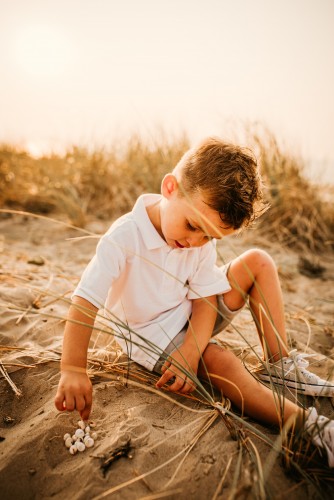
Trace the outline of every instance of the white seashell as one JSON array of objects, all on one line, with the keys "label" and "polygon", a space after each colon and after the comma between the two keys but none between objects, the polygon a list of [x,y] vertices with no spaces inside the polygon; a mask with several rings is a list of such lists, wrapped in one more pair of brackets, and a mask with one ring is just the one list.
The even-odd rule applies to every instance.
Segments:
[{"label": "white seashell", "polygon": [[77,452],[78,451],[76,445],[74,444],[75,445],[71,445],[71,447],[69,449],[70,454],[75,455]]},{"label": "white seashell", "polygon": [[85,433],[88,434],[90,433],[90,426],[86,426],[85,429]]},{"label": "white seashell", "polygon": [[73,442],[71,437],[69,436],[65,441],[65,445],[68,449],[69,448],[72,446]]},{"label": "white seashell", "polygon": [[98,436],[96,432],[94,432],[91,434],[91,438],[95,441],[96,440]]},{"label": "white seashell", "polygon": [[81,429],[77,429],[75,432],[75,436],[78,438],[83,438],[85,434],[83,430]]},{"label": "white seashell", "polygon": [[81,421],[78,421],[78,427],[83,430],[85,429],[85,424],[83,420],[79,420]]},{"label": "white seashell", "polygon": [[63,436],[64,441],[65,441],[70,437],[72,436],[68,433],[64,434],[64,438]]},{"label": "white seashell", "polygon": [[79,452],[83,452],[84,451],[86,447],[84,443],[80,441],[77,441],[75,444],[76,448]]},{"label": "white seashell", "polygon": [[75,442],[76,442],[78,438],[74,433],[72,436],[72,441]]},{"label": "white seashell", "polygon": [[94,445],[94,441],[91,437],[87,436],[84,440],[84,443],[87,448],[93,447]]}]

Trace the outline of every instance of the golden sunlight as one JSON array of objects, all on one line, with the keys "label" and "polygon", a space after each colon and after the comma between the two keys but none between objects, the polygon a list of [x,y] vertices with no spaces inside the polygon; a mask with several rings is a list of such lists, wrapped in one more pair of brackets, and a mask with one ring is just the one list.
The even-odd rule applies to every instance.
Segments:
[{"label": "golden sunlight", "polygon": [[51,26],[39,26],[30,26],[20,31],[16,39],[15,48],[15,59],[21,70],[30,75],[39,77],[60,76],[69,64],[71,57],[73,51],[71,45],[64,35],[59,31],[54,30]]}]

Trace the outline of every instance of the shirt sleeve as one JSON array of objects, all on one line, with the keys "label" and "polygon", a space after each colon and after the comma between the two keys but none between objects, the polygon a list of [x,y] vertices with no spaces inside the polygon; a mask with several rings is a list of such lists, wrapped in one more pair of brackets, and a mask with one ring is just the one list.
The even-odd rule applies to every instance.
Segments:
[{"label": "shirt sleeve", "polygon": [[97,246],[96,253],[86,268],[77,287],[72,296],[79,296],[87,300],[98,308],[102,308],[104,305],[113,282],[119,277],[126,264],[126,252],[111,235],[107,234],[102,237]]},{"label": "shirt sleeve", "polygon": [[200,253],[197,267],[189,282],[189,290],[187,296],[189,300],[221,294],[230,291],[231,287],[224,271],[216,265],[217,253],[216,255],[215,241],[212,240],[200,248]]}]

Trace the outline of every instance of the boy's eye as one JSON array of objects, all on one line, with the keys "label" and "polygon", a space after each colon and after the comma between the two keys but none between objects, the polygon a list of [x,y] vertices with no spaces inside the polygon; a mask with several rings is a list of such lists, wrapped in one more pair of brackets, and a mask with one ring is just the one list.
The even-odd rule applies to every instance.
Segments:
[{"label": "boy's eye", "polygon": [[188,229],[191,231],[195,231],[198,229],[193,226],[187,221],[186,226],[187,226],[187,230]]}]

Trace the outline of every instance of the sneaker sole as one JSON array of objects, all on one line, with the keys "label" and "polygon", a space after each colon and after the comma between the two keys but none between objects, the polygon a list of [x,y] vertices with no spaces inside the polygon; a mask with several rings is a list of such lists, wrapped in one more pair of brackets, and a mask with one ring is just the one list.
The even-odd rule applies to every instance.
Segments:
[{"label": "sneaker sole", "polygon": [[294,389],[300,394],[313,396],[334,397],[334,387],[325,387],[312,384],[308,384],[307,388],[303,388],[300,382],[296,382],[288,379],[284,380],[280,378],[276,378],[275,376],[261,375],[256,375],[259,379],[268,383],[274,383],[275,385],[284,386],[289,388]]}]

